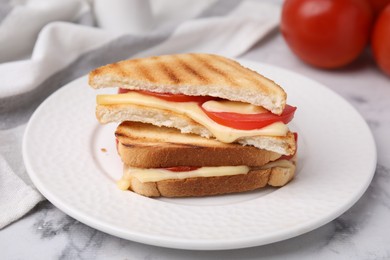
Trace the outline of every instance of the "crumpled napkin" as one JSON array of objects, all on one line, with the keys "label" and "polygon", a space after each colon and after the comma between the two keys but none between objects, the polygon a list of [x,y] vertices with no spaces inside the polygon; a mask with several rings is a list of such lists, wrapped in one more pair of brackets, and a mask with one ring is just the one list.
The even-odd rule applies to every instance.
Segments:
[{"label": "crumpled napkin", "polygon": [[132,57],[144,57],[154,55],[188,52],[204,52],[236,57],[244,53],[278,25],[280,10],[279,6],[255,1],[207,0],[156,0],[152,1],[142,0],[73,0],[61,1],[39,0],[18,0],[0,4],[0,175],[0,229],[23,216],[43,198],[31,183],[24,168],[21,153],[21,143],[24,127],[35,108],[51,93],[72,80],[85,74],[95,67]]}]

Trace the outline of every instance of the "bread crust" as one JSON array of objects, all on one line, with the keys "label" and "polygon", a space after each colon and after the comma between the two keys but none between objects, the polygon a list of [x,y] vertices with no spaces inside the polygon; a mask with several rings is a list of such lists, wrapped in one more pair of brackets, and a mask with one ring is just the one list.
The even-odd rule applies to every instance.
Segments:
[{"label": "bread crust", "polygon": [[195,197],[234,193],[249,191],[259,189],[264,187],[268,184],[277,187],[286,185],[294,176],[295,172],[295,168],[289,169],[286,168],[276,169],[276,172],[283,171],[289,174],[283,175],[287,178],[283,178],[277,177],[278,181],[271,182],[274,169],[256,170],[252,170],[248,173],[229,176],[207,177],[199,177],[180,180],[165,180],[157,182],[151,182],[141,183],[138,179],[134,178],[131,179],[129,190],[144,196],[151,197]]},{"label": "bread crust", "polygon": [[176,94],[179,93],[195,96],[213,96],[235,101],[247,102],[256,105],[262,106],[276,114],[281,114],[286,104],[286,93],[278,84],[254,71],[244,67],[237,62],[218,55],[197,53],[157,56],[139,59],[126,60],[104,66],[91,71],[89,75],[89,85],[94,88],[113,87],[118,87],[135,90],[145,90],[157,92],[172,93]]},{"label": "bread crust", "polygon": [[275,187],[280,187],[286,185],[289,181],[293,179],[295,172],[296,168],[295,164],[293,169],[289,168],[277,167],[272,167],[270,177],[268,181],[268,184]]}]

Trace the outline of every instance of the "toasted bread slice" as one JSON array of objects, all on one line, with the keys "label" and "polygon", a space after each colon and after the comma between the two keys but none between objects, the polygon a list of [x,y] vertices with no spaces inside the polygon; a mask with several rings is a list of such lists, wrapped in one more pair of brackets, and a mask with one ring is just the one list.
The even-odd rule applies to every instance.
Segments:
[{"label": "toasted bread slice", "polygon": [[252,146],[243,146],[239,144],[227,144],[215,140],[202,138],[198,135],[190,134],[181,134],[177,129],[164,127],[157,127],[152,125],[133,122],[123,122],[117,128],[115,134],[118,140],[118,151],[124,164],[134,167],[143,168],[160,168],[178,166],[237,166],[241,165],[254,166],[262,166],[268,162],[276,160],[281,157],[281,154],[256,148]]},{"label": "toasted bread slice", "polygon": [[[133,105],[113,105],[107,106],[99,105],[96,110],[96,114],[98,119],[101,123],[130,121],[139,122],[161,126],[177,128],[183,133],[191,133],[199,135],[203,137],[210,138],[215,137],[208,129],[194,121],[188,117],[170,111],[153,108],[148,108],[143,106]],[[285,155],[290,155],[295,153],[295,141],[293,133],[289,132],[286,136],[282,136],[278,137],[274,136],[255,136],[239,138],[236,142],[242,145],[247,145]]]},{"label": "toasted bread slice", "polygon": [[136,178],[132,178],[130,182],[130,186],[129,190],[133,191],[141,195],[149,197],[185,197],[204,196],[242,192],[249,191],[265,187],[267,184],[273,186],[278,187],[286,185],[295,175],[295,167],[289,168],[275,167],[270,169],[258,170],[255,169],[246,174],[241,174],[229,176],[207,177],[201,177],[182,179],[170,180],[166,180],[155,182],[148,182],[142,183]]},{"label": "toasted bread slice", "polygon": [[122,61],[95,69],[89,75],[89,84],[94,88],[113,87],[117,87],[134,90],[145,90],[155,92],[171,93],[176,94],[180,93],[192,96],[211,96],[218,97],[234,101],[239,101],[261,106],[276,114],[280,115],[285,107],[286,101],[286,94],[280,86],[271,80],[249,69],[242,66],[237,62],[218,55],[194,53],[192,54],[181,54],[160,56]]}]

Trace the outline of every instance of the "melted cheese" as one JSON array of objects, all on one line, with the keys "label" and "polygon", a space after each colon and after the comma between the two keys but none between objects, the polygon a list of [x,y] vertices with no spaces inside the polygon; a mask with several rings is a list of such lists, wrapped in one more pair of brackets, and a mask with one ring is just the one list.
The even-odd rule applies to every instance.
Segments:
[{"label": "melted cheese", "polygon": [[223,101],[210,100],[202,104],[202,107],[206,110],[212,112],[230,112],[244,114],[256,114],[268,112],[266,109],[260,106],[256,106],[252,104],[234,101],[223,100]]},{"label": "melted cheese", "polygon": [[124,166],[124,173],[122,179],[118,183],[118,188],[127,190],[130,185],[131,178],[137,178],[141,183],[150,182],[156,182],[164,180],[172,179],[176,180],[178,179],[182,179],[198,177],[206,177],[225,176],[230,175],[245,174],[249,172],[249,166],[231,166],[209,167],[202,167],[192,171],[175,172],[160,168],[154,168],[147,169],[139,168],[135,168]]},{"label": "melted cheese", "polygon": [[[228,176],[242,174],[246,174],[252,169],[247,166],[231,166],[209,167],[202,167],[192,171],[180,172],[175,172],[159,168],[152,169],[154,168],[147,169],[124,166],[124,172],[122,177],[117,183],[118,188],[122,190],[126,190],[130,188],[132,178],[137,178],[141,183],[150,182],[156,182],[166,180],[174,180],[191,178],[200,177],[209,177]],[[275,167],[291,168],[295,167],[292,161],[285,160],[278,160],[267,164],[261,167],[255,167],[255,169],[267,169]]]},{"label": "melted cheese", "polygon": [[202,110],[196,102],[171,102],[151,96],[145,95],[135,92],[127,92],[129,93],[114,95],[97,95],[97,104],[102,105],[112,105],[131,104],[144,106],[167,110],[173,111],[173,112],[187,116],[193,120],[207,128],[219,141],[226,143],[231,143],[242,137],[263,135],[261,136],[284,136],[288,133],[288,128],[283,122],[277,122],[260,129],[248,130],[241,130],[235,129],[218,124],[207,116]]}]

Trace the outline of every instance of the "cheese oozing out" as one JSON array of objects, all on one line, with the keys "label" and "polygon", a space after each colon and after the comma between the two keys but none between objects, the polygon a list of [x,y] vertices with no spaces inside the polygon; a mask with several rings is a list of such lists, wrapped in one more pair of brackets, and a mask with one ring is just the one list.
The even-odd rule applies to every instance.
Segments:
[{"label": "cheese oozing out", "polygon": [[[276,122],[260,129],[246,130],[240,130],[221,125],[209,118],[203,111],[197,102],[174,102],[168,101],[155,97],[135,92],[129,92],[124,94],[110,95],[97,95],[97,105],[120,105],[131,104],[138,105],[171,111],[188,117],[207,128],[216,138],[218,140],[225,143],[231,143],[242,137],[255,136],[261,135],[264,136],[285,136],[289,130],[287,126],[282,122]],[[227,103],[227,104],[221,106],[232,106]],[[236,107],[241,105],[233,105]]]},{"label": "cheese oozing out", "polygon": [[[149,169],[131,167],[124,165],[123,175],[121,179],[117,183],[118,188],[122,190],[126,190],[130,188],[131,184],[131,179],[134,178],[138,179],[141,183],[152,182],[156,182],[166,180],[176,180],[199,177],[208,177],[229,176],[241,174],[246,174],[250,172],[251,168],[247,166],[230,166],[208,167],[202,167],[192,171],[176,172],[171,171],[161,168],[147,168]],[[276,160],[278,161],[271,162],[261,167],[256,167],[256,169],[262,170],[269,169],[274,167],[291,168],[295,167],[294,162],[287,160]]]}]

